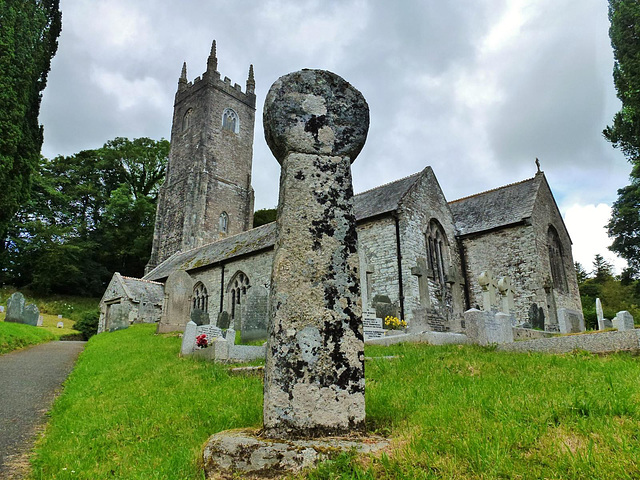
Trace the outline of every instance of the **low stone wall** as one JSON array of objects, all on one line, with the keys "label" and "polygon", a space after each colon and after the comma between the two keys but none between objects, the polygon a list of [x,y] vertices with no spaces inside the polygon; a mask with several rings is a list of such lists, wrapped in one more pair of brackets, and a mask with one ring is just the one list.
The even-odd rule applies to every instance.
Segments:
[{"label": "low stone wall", "polygon": [[513,327],[513,333],[514,341],[527,340],[553,337],[556,334],[549,332],[545,332],[545,331],[526,328],[517,327]]},{"label": "low stone wall", "polygon": [[380,345],[387,346],[400,343],[428,343],[432,345],[461,344],[470,344],[472,343],[465,334],[445,332],[423,332],[416,334],[403,334],[387,336],[380,338],[372,339],[365,342],[368,345]]},{"label": "low stone wall", "polygon": [[522,352],[567,353],[577,349],[588,351],[594,353],[605,353],[619,351],[640,350],[640,329],[633,330],[618,332],[614,331],[610,332],[600,332],[591,334],[573,335],[560,337],[544,338],[515,342],[515,343],[499,345],[497,351]]}]

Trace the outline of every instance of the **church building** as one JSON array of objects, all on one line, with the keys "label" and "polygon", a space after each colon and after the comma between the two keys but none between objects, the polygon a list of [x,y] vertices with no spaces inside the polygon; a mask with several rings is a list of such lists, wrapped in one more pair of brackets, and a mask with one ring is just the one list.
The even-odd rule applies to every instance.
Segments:
[{"label": "church building", "polygon": [[[539,170],[531,179],[448,202],[431,167],[426,166],[422,171],[353,196],[357,225],[362,303],[363,310],[374,311],[377,317],[395,316],[406,321],[410,331],[465,331],[464,311],[483,305],[480,275],[496,283],[501,277],[513,292],[514,322],[553,332],[578,331],[582,314],[571,248],[571,240],[544,173]],[[130,323],[158,321],[158,331],[183,330],[188,320],[239,329],[243,340],[266,338],[271,270],[275,239],[275,223],[252,229],[253,203],[251,172],[256,97],[253,69],[250,65],[245,91],[218,72],[215,41],[204,74],[189,83],[184,65],[175,99],[168,172],[159,196],[152,252],[144,278],[138,281],[138,291],[149,288],[149,303],[163,304],[154,309],[155,316],[126,313]],[[108,288],[102,299],[99,332],[122,328],[123,311],[134,305],[122,288]],[[164,298],[157,303],[158,288],[163,288]]]}]

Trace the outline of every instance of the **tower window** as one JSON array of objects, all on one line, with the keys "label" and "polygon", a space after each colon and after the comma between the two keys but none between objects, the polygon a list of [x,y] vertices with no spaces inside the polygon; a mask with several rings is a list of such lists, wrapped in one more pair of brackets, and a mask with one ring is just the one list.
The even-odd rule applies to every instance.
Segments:
[{"label": "tower window", "polygon": [[239,119],[237,114],[233,109],[228,108],[224,110],[222,118],[222,129],[230,131],[234,133],[239,133]]},{"label": "tower window", "polygon": [[185,131],[191,126],[193,109],[189,108],[183,117],[182,128],[183,133]]},{"label": "tower window", "polygon": [[228,229],[228,219],[229,221],[228,215],[225,211],[220,214],[219,221],[219,229],[220,233],[227,233]]}]

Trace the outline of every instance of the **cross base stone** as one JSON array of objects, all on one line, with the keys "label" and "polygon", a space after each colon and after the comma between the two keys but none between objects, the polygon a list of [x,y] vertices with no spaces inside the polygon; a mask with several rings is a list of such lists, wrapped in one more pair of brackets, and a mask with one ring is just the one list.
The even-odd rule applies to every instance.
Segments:
[{"label": "cross base stone", "polygon": [[223,480],[235,478],[281,478],[285,474],[297,473],[306,468],[313,468],[318,462],[331,459],[343,452],[355,450],[359,453],[367,454],[376,452],[388,446],[390,442],[382,437],[372,436],[353,436],[289,440],[262,438],[259,430],[249,429],[240,429],[221,432],[211,436],[205,447],[203,458],[206,478],[210,480]]}]

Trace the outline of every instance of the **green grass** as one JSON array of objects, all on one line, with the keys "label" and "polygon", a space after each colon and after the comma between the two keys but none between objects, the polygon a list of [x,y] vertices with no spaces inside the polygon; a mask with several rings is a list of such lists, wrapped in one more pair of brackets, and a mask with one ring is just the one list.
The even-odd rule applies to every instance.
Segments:
[{"label": "green grass", "polygon": [[[519,354],[496,352],[484,347],[401,345],[390,347],[367,347],[367,356],[399,355],[397,359],[373,359],[366,362],[368,431],[390,436],[391,446],[383,455],[361,458],[347,454],[299,477],[314,479],[531,479],[625,479],[640,478],[640,358],[625,353],[601,357],[579,352],[568,355]],[[92,338],[53,409],[46,435],[37,448],[32,478],[202,479],[198,462],[207,436],[225,429],[261,426],[262,391],[261,378],[229,376],[224,366],[178,357],[180,338],[153,335],[155,325],[135,325],[128,329]]]},{"label": "green grass", "polygon": [[43,343],[56,339],[55,335],[45,329],[28,325],[7,322],[3,322],[5,313],[2,312],[0,322],[0,354],[3,354],[32,345]]}]

